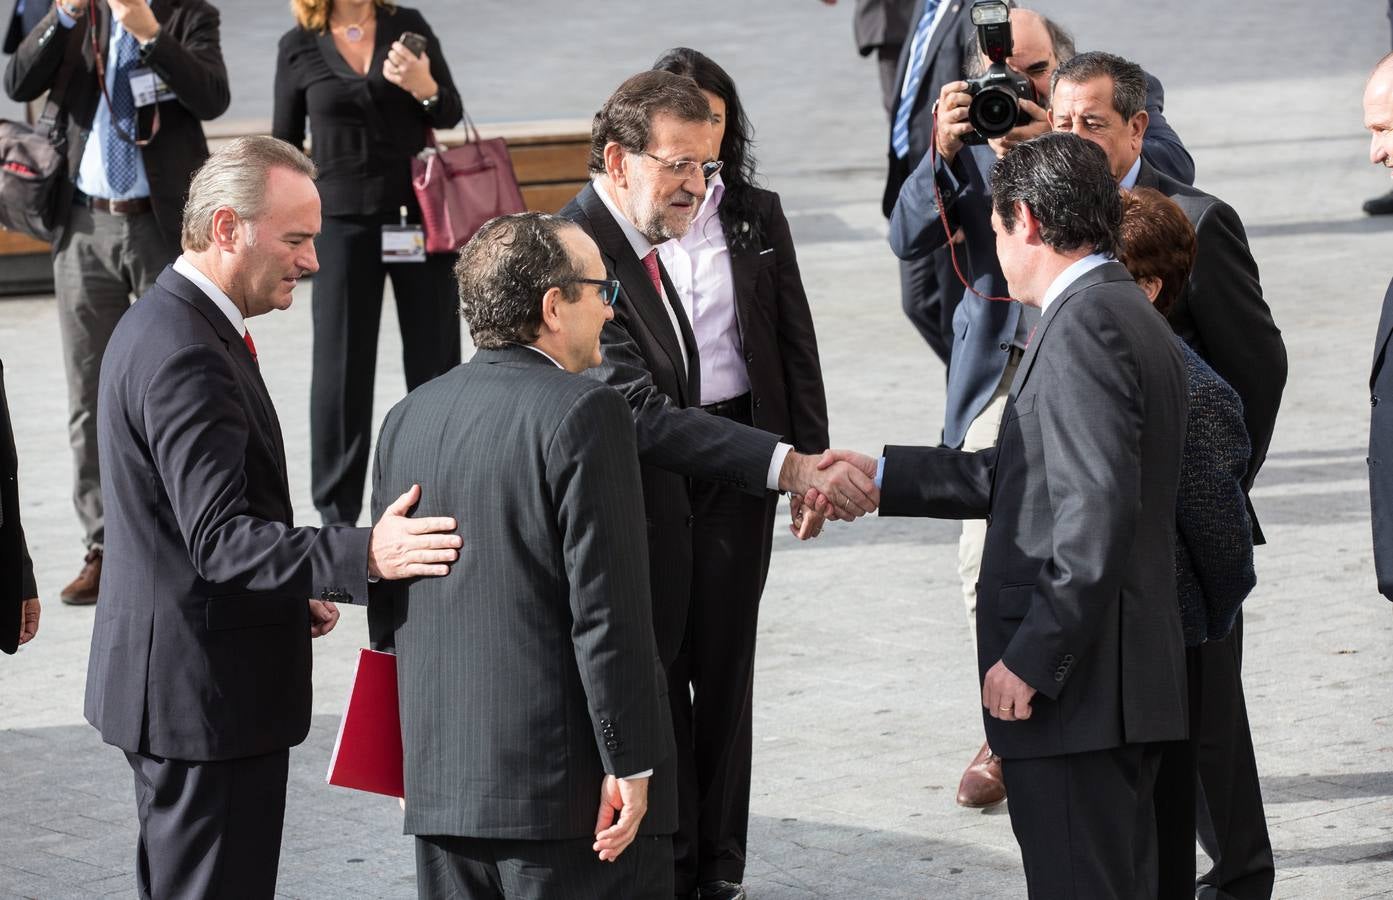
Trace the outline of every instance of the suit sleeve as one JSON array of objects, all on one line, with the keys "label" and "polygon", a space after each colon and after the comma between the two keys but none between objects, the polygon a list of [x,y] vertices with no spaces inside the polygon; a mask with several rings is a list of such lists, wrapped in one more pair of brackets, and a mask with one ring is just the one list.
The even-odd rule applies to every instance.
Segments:
[{"label": "suit sleeve", "polygon": [[332,526],[323,528],[297,527],[256,517],[249,512],[245,458],[250,431],[227,355],[218,348],[198,343],[179,350],[162,363],[151,378],[139,408],[145,437],[191,562],[200,577],[214,584],[235,586],[248,592],[281,591],[299,598],[317,597],[325,585],[343,586],[351,599],[362,603],[367,597],[367,549],[370,529]]},{"label": "suit sleeve", "polygon": [[279,42],[273,90],[272,136],[302,150],[305,144],[307,107],[305,89],[299,77],[296,48],[299,36],[298,32],[289,32]]},{"label": "suit sleeve", "polygon": [[598,751],[606,772],[617,777],[653,768],[671,752],[670,732],[665,732],[666,706],[653,631],[643,502],[633,424],[623,399],[608,388],[595,388],[582,395],[563,420],[546,447],[546,476],[561,536],[573,621],[571,635],[578,669],[589,707]]},{"label": "suit sleeve", "polygon": [[60,68],[67,53],[80,54],[83,31],[82,27],[64,28],[59,22],[56,8],[50,3],[50,10],[20,44],[5,69],[5,90],[10,99],[16,102],[27,102],[37,99],[54,86]]},{"label": "suit sleeve", "polygon": [[996,452],[995,447],[975,452],[936,447],[885,446],[879,515],[957,519],[982,518],[988,514]]},{"label": "suit sleeve", "polygon": [[1135,355],[1113,319],[1096,304],[1061,308],[1035,363],[1033,378],[1040,383],[1035,406],[1052,514],[1052,546],[1020,626],[1001,657],[1008,669],[1044,695],[1056,699],[1068,680],[1056,680],[1057,660],[1068,654],[1082,661],[1097,640],[1100,623],[1107,621],[1106,608],[1117,605],[1141,510],[1141,445],[1143,425],[1141,386]]},{"label": "suit sleeve", "polygon": [[619,391],[628,402],[635,427],[640,458],[646,464],[687,476],[728,484],[758,496],[765,496],[767,475],[779,437],[696,408],[680,408],[655,385],[644,360],[623,322],[627,313],[616,307],[616,317],[605,325],[601,334],[603,363],[588,373]]},{"label": "suit sleeve", "polygon": [[1231,207],[1217,200],[1207,208],[1196,224],[1197,252],[1186,301],[1200,340],[1204,359],[1240,396],[1252,451],[1244,484],[1249,489],[1266,456],[1273,433],[1288,370],[1286,347],[1262,293],[1257,266],[1250,252],[1241,220]]},{"label": "suit sleeve", "polygon": [[966,148],[955,156],[952,165],[947,165],[935,154],[926,154],[902,186],[891,215],[888,238],[892,251],[902,260],[920,259],[947,244],[947,234],[935,194],[936,183],[948,217],[947,231],[951,232],[957,227],[952,214],[953,208],[970,183],[962,166],[974,164]]},{"label": "suit sleeve", "polygon": [[204,4],[201,14],[189,16],[189,26],[183,35],[174,36],[162,27],[158,39],[143,62],[160,75],[174,94],[178,102],[197,118],[205,121],[217,118],[227,110],[230,102],[229,81],[220,45],[220,14],[210,5]]},{"label": "suit sleeve", "polygon": [[1142,155],[1155,169],[1187,185],[1193,185],[1195,180],[1195,164],[1179,136],[1164,116],[1164,90],[1159,80],[1148,73],[1146,107],[1149,117],[1149,123],[1143,140]]},{"label": "suit sleeve", "polygon": [[802,282],[790,229],[777,195],[771,195],[772,205],[768,212],[767,232],[777,261],[778,309],[777,338],[784,374],[791,425],[791,442],[798,451],[805,453],[819,453],[829,447],[827,404],[814,324],[806,293]]},{"label": "suit sleeve", "polygon": [[[371,596],[367,612],[370,648],[383,652],[395,652],[395,632],[400,623],[397,618],[397,595],[403,585],[403,581],[389,581],[383,580],[370,585]],[[393,407],[384,419],[374,452],[371,485],[370,509],[373,523],[378,522],[389,504],[397,498],[383,488],[382,458],[390,453],[395,442],[397,409]]]}]

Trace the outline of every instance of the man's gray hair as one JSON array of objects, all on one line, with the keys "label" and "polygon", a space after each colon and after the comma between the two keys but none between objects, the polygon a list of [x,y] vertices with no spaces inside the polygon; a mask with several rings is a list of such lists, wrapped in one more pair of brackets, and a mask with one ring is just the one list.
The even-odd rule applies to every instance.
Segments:
[{"label": "man's gray hair", "polygon": [[1140,112],[1146,108],[1147,80],[1144,70],[1138,65],[1114,54],[1100,51],[1088,51],[1060,64],[1052,77],[1051,92],[1061,79],[1074,84],[1081,84],[1103,76],[1111,78],[1113,83],[1113,106],[1125,122],[1129,122]]},{"label": "man's gray hair", "polygon": [[215,151],[195,174],[190,185],[183,213],[181,243],[184,249],[197,252],[207,249],[211,242],[214,215],[219,209],[231,208],[243,222],[254,223],[265,211],[267,177],[273,168],[285,168],[313,179],[317,176],[316,167],[302,151],[283,141],[269,136],[249,136],[232,140]]}]

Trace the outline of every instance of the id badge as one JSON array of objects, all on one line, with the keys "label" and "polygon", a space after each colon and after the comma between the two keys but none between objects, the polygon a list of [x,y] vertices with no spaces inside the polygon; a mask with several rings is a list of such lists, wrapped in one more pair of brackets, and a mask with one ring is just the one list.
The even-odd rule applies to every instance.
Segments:
[{"label": "id badge", "polygon": [[151,69],[143,67],[130,70],[129,79],[135,106],[141,108],[157,102],[162,102],[175,99],[174,93],[160,77]]},{"label": "id badge", "polygon": [[383,263],[418,263],[426,261],[425,239],[423,228],[419,225],[383,225],[381,237],[381,257]]}]

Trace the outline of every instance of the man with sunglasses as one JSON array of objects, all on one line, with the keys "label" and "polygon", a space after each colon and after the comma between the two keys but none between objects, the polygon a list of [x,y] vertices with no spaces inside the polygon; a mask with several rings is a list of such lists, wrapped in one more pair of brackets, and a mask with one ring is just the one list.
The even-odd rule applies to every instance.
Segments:
[{"label": "man with sunglasses", "polygon": [[572,223],[555,216],[527,213],[493,219],[464,247],[456,267],[461,309],[478,351],[469,362],[415,390],[389,413],[381,431],[374,474],[374,509],[384,508],[400,482],[429,481],[420,509],[449,509],[468,539],[450,576],[400,583],[386,604],[375,594],[368,613],[375,646],[396,649],[405,760],[406,833],[416,835],[418,893],[423,898],[594,897],[671,900],[672,834],[676,826],[676,784],[670,772],[657,778],[652,770],[674,754],[648,599],[648,556],[642,540],[644,507],[632,419],[621,395],[578,374],[601,363],[600,330],[612,317],[619,284],[607,278],[596,244]]},{"label": "man with sunglasses", "polygon": [[97,447],[96,403],[99,367],[111,334],[132,300],[148,291],[163,268],[180,254],[181,209],[192,175],[209,156],[201,122],[221,116],[230,102],[228,79],[220,48],[218,11],[205,0],[57,0],[15,50],[5,72],[5,91],[13,101],[29,102],[52,90],[65,128],[69,180],[61,188],[58,234],[53,243],[54,280],[68,387],[70,442],[74,459],[74,502],[87,552],[80,573],[59,595],[66,605],[88,605],[96,602],[105,536]]},{"label": "man with sunglasses", "polygon": [[[666,670],[676,738],[680,827],[674,843],[677,896],[693,896],[699,884],[697,844],[700,820],[715,816],[732,836],[732,858],[722,860],[732,875],[743,869],[746,797],[702,803],[698,772],[715,771],[711,748],[738,744],[709,734],[693,735],[692,691],[704,675],[732,665],[729,646],[692,647],[690,613],[699,602],[692,573],[720,558],[697,524],[692,478],[728,486],[763,499],[774,489],[803,495],[826,475],[838,518],[850,519],[874,510],[879,498],[871,478],[849,467],[817,471],[817,458],[793,451],[787,436],[769,432],[702,406],[702,372],[697,340],[674,284],[660,261],[657,246],[689,232],[711,178],[720,170],[709,102],[694,80],[655,69],[629,78],[613,93],[594,120],[589,168],[593,180],[560,214],[578,223],[596,242],[609,273],[622,284],[614,315],[601,334],[604,362],[591,372],[624,394],[634,418],[643,481],[654,621],[658,651]],[[777,420],[771,406],[785,401],[752,385],[748,406],[754,422]],[[745,895],[729,876],[707,874],[703,897],[737,898]],[[809,511],[799,521],[800,538],[813,535],[822,523]],[[768,348],[745,345],[745,362]],[[722,531],[715,540],[737,541],[734,529]],[[673,777],[662,766],[656,778]]]}]

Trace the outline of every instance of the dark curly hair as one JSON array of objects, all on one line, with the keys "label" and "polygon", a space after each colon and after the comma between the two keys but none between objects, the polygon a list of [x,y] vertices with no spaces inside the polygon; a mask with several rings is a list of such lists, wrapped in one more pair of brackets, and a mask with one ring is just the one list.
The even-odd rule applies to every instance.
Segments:
[{"label": "dark curly hair", "polygon": [[751,127],[740,100],[733,81],[726,71],[708,57],[694,49],[679,47],[664,52],[653,65],[653,69],[688,77],[700,88],[719,96],[726,104],[725,130],[718,156],[724,163],[721,175],[725,190],[718,213],[728,246],[748,249],[762,246],[761,221],[754,208],[753,188],[757,187]]},{"label": "dark curly hair", "polygon": [[531,344],[537,340],[541,325],[541,300],[550,287],[559,287],[568,301],[574,302],[580,296],[576,280],[582,274],[561,240],[562,230],[579,227],[560,216],[531,212],[496,217],[485,224],[460,252],[454,271],[458,286],[461,314],[469,326],[472,342],[480,349],[497,349],[509,344]]}]

